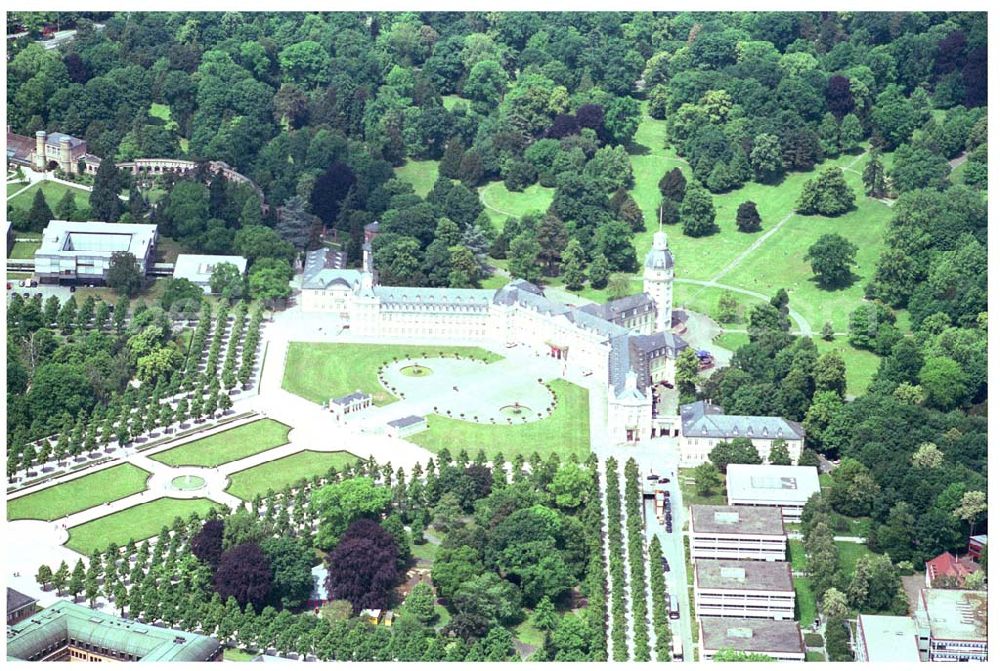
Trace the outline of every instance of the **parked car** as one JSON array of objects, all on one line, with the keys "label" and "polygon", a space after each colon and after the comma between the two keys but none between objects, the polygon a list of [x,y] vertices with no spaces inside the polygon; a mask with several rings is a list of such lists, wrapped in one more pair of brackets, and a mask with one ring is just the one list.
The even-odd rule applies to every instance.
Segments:
[{"label": "parked car", "polygon": [[659,476],[654,474],[651,474],[647,476],[647,480],[652,481],[657,481]]},{"label": "parked car", "polygon": [[12,284],[11,282],[7,282],[6,284],[6,288],[8,291],[12,289]]},{"label": "parked car", "polygon": [[19,280],[19,284],[18,282],[19,287],[24,287],[25,285],[25,281],[23,280]]},{"label": "parked car", "polygon": [[76,287],[75,285],[71,285],[70,287],[70,291],[71,293],[75,293],[76,291]]},{"label": "parked car", "polygon": [[671,481],[669,477],[663,477],[658,480],[659,485],[660,484],[669,484]]}]

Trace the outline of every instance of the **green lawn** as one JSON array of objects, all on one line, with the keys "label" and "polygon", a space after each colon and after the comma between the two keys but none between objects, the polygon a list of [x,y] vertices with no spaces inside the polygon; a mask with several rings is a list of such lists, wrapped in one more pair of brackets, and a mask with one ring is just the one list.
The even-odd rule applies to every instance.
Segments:
[{"label": "green lawn", "polygon": [[796,598],[796,605],[799,615],[799,624],[803,627],[810,625],[816,617],[816,599],[808,579],[804,577],[794,577],[793,582]]},{"label": "green lawn", "polygon": [[230,478],[231,484],[225,491],[246,501],[252,500],[257,494],[264,494],[270,489],[277,491],[304,478],[309,479],[316,475],[324,475],[332,465],[339,470],[349,464],[354,464],[359,457],[346,451],[326,452],[303,451],[280,459],[259,465],[233,474]]},{"label": "green lawn", "polygon": [[62,484],[57,484],[28,495],[9,500],[7,506],[8,520],[29,519],[37,519],[49,521],[90,508],[97,505],[127,497],[144,490],[150,473],[136,466],[126,463],[75,479]]},{"label": "green lawn", "polygon": [[804,544],[802,540],[794,539],[789,539],[789,551],[792,571],[802,571],[806,570],[806,554],[804,548]]},{"label": "green lawn", "polygon": [[35,251],[41,246],[41,241],[26,242],[20,241],[15,242],[13,247],[9,255],[9,258],[14,259],[33,259]]},{"label": "green lawn", "polygon": [[678,475],[679,483],[682,495],[682,499],[685,506],[696,505],[725,505],[727,501],[724,476],[720,475],[719,480],[720,484],[715,489],[712,494],[705,496],[698,494],[695,489],[694,480],[694,469],[678,469]]},{"label": "green lawn", "polygon": [[151,117],[160,119],[166,122],[171,121],[171,110],[169,105],[153,102],[151,105],[148,113]]},{"label": "green lawn", "polygon": [[264,419],[239,426],[180,446],[157,454],[150,458],[170,466],[190,466],[213,467],[266,451],[287,443],[290,427],[274,420]]},{"label": "green lawn", "polygon": [[425,197],[432,188],[438,177],[438,161],[432,160],[419,161],[409,160],[402,166],[394,169],[397,177],[409,183],[413,186],[415,193],[421,197]]},{"label": "green lawn", "polygon": [[28,182],[8,182],[6,186],[6,195],[8,198],[19,191],[27,186]]},{"label": "green lawn", "polygon": [[524,644],[536,647],[540,647],[544,642],[544,634],[539,630],[530,622],[531,615],[530,611],[525,620],[516,626],[513,630],[514,636]]},{"label": "green lawn", "polygon": [[673,148],[664,148],[664,141],[666,137],[666,121],[656,120],[646,114],[644,102],[644,113],[636,132],[630,151],[630,159],[635,183],[630,192],[643,213],[647,230],[654,230],[658,223],[658,212],[662,196],[659,191],[658,184],[664,173],[675,167],[680,167],[689,179],[690,174],[685,161],[678,156]]},{"label": "green lawn", "polygon": [[830,351],[838,351],[846,363],[847,395],[852,396],[859,396],[863,394],[877,371],[881,360],[879,356],[870,351],[858,349],[848,344],[846,337],[842,336],[828,342],[819,338],[813,338],[821,354]]},{"label": "green lawn", "polygon": [[496,273],[481,281],[480,284],[481,288],[486,289],[499,289],[506,285],[511,280],[508,276],[498,273]]},{"label": "green lawn", "polygon": [[[46,202],[54,212],[60,200],[68,190],[74,193],[76,209],[86,209],[89,213],[89,191],[50,181],[42,181],[7,202],[8,206],[17,209],[30,210],[37,189],[42,189]],[[12,192],[8,185],[8,197]]]},{"label": "green lawn", "polygon": [[543,212],[548,209],[555,192],[554,188],[543,187],[536,183],[519,192],[509,191],[501,180],[482,186],[479,191],[480,199],[485,207],[488,214],[498,230],[502,230],[503,224],[509,217],[519,218],[530,212]]},{"label": "green lawn", "polygon": [[468,107],[470,105],[470,101],[458,95],[453,94],[442,96],[442,105],[450,112],[458,102],[465,102]]},{"label": "green lawn", "polygon": [[499,355],[478,347],[377,345],[329,343],[291,342],[288,349],[282,386],[286,390],[317,403],[327,403],[329,399],[349,394],[359,389],[372,395],[375,405],[385,405],[398,399],[381,386],[377,374],[379,369],[394,357],[401,359],[415,357],[444,355],[450,357],[460,354],[466,357],[474,357],[490,363],[502,359]]},{"label": "green lawn", "polygon": [[250,662],[256,655],[234,648],[225,648],[222,660],[230,662]]},{"label": "green lawn", "polygon": [[436,616],[436,620],[434,622],[434,626],[437,631],[444,627],[450,622],[451,616],[447,608],[439,604],[434,604],[434,612]]},{"label": "green lawn", "polygon": [[111,542],[120,547],[126,545],[130,539],[140,541],[157,535],[164,526],[170,526],[178,516],[185,520],[194,512],[203,515],[216,505],[213,501],[204,498],[190,499],[161,498],[151,502],[134,506],[126,510],[111,514],[71,528],[66,546],[87,556],[95,549],[104,550]]},{"label": "green lawn", "polygon": [[421,544],[411,544],[411,553],[414,558],[425,560],[432,563],[434,560],[439,546],[428,542]]},{"label": "green lawn", "polygon": [[838,549],[839,565],[845,576],[849,578],[853,576],[857,562],[862,556],[874,554],[865,546],[867,545],[848,542],[837,541],[836,544]]},{"label": "green lawn", "polygon": [[846,520],[849,526],[848,534],[854,536],[867,538],[871,527],[871,519],[868,517],[853,518],[847,517]]},{"label": "green lawn", "polygon": [[[849,313],[861,304],[865,286],[873,277],[877,260],[883,246],[883,238],[892,210],[878,201],[859,198],[857,209],[836,218],[795,215],[741,264],[719,281],[769,295],[784,287],[789,295],[790,305],[808,320],[814,331],[819,331],[828,320],[837,332],[847,332]],[[814,278],[810,265],[804,258],[808,249],[820,236],[831,233],[839,234],[858,246],[857,265],[854,269],[855,278],[850,286],[833,290],[821,288]]]},{"label": "green lawn", "polygon": [[824,655],[822,652],[814,651],[807,651],[805,662],[825,662],[826,660]]},{"label": "green lawn", "polygon": [[429,430],[410,436],[408,440],[436,453],[446,448],[453,454],[463,448],[471,452],[481,447],[491,454],[501,451],[508,459],[519,453],[526,458],[536,451],[544,459],[557,452],[563,460],[575,453],[581,460],[590,452],[589,417],[589,392],[583,388],[563,380],[552,380],[551,385],[556,397],[556,407],[551,415],[539,421],[516,425],[482,424],[433,415],[427,417]]},{"label": "green lawn", "polygon": [[[675,306],[687,309],[707,315],[718,321],[718,309],[719,301],[726,290],[715,287],[708,287],[695,284],[689,284],[681,281],[674,284],[673,302]],[[743,320],[733,323],[720,323],[723,327],[746,328],[749,312],[752,307],[766,301],[756,297],[736,292],[730,292],[742,309]]]},{"label": "green lawn", "polygon": [[748,334],[731,332],[721,334],[715,338],[714,343],[735,353],[741,346],[749,342]]}]

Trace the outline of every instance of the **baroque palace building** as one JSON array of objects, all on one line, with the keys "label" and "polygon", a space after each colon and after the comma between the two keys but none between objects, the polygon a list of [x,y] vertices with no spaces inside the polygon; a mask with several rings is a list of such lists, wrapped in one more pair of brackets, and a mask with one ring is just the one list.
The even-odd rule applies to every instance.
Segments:
[{"label": "baroque palace building", "polygon": [[688,344],[673,332],[672,286],[675,265],[663,230],[655,233],[652,247],[644,259],[644,292],[600,305],[568,306],[547,298],[540,287],[522,280],[514,280],[498,290],[381,286],[373,263],[370,237],[365,243],[362,269],[344,269],[328,262],[325,250],[312,251],[306,261],[302,284],[302,307],[303,311],[334,313],[357,337],[413,337],[503,347],[521,345],[580,367],[584,372],[608,380],[608,437],[615,443],[629,443],[659,435],[679,436],[681,421],[676,412],[657,414],[653,404],[653,386],[662,383],[673,386],[676,357]]}]

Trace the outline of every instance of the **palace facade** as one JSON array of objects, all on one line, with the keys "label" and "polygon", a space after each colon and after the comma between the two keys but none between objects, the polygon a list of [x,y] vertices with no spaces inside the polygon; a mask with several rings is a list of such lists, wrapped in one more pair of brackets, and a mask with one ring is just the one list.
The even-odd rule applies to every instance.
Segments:
[{"label": "palace facade", "polygon": [[323,249],[308,254],[302,285],[302,309],[307,312],[333,312],[354,335],[374,337],[416,337],[500,347],[521,345],[578,367],[586,373],[608,381],[608,429],[613,442],[633,442],[667,431],[663,426],[680,427],[677,416],[654,420],[652,386],[661,383],[673,386],[676,356],[689,345],[672,331],[672,288],[674,264],[665,233],[658,231],[644,263],[644,292],[599,305],[570,306],[548,299],[540,287],[518,279],[497,290],[381,286],[371,255],[371,240],[378,229],[372,225],[372,235],[366,235],[363,267],[359,270],[331,266]]}]

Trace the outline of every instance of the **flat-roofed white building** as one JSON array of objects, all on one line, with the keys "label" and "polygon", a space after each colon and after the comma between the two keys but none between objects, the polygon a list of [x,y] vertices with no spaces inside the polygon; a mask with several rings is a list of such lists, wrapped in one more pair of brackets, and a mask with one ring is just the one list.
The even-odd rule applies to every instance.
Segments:
[{"label": "flat-roofed white building", "polygon": [[243,256],[214,255],[179,254],[175,262],[173,275],[174,279],[187,279],[202,288],[205,293],[211,293],[210,280],[213,272],[218,265],[228,263],[236,267],[241,276],[245,274],[248,261]]},{"label": "flat-roofed white building", "polygon": [[411,415],[386,422],[386,435],[393,438],[405,438],[416,433],[426,430],[428,427],[426,418],[418,416]]},{"label": "flat-roofed white building", "polygon": [[694,561],[695,614],[699,617],[713,616],[728,617],[782,619],[795,619],[795,595],[790,564],[786,562],[769,562],[738,560],[717,560],[699,559]]},{"label": "flat-roofed white building", "polygon": [[805,660],[805,648],[798,622],[793,620],[769,620],[757,619],[708,617],[699,619],[699,640],[702,660],[709,661],[721,650],[733,650],[737,652],[755,653],[769,656],[778,661],[797,661],[801,662]]},{"label": "flat-roofed white building", "polygon": [[858,619],[858,643],[856,647],[856,661],[863,662],[920,662],[921,658],[919,653],[917,629],[913,618],[904,616],[889,616],[861,614]]},{"label": "flat-roofed white building", "polygon": [[926,652],[928,661],[956,662],[975,661],[988,662],[987,622],[988,600],[986,591],[939,589],[921,589],[915,617],[921,651]]},{"label": "flat-roofed white building", "polygon": [[801,424],[779,417],[726,415],[720,406],[703,400],[680,406],[680,466],[685,467],[694,467],[707,461],[709,453],[720,442],[743,438],[749,440],[755,448],[763,461],[767,460],[774,442],[780,439],[784,441],[792,461],[797,461],[803,448],[805,433]]},{"label": "flat-roofed white building", "polygon": [[690,509],[690,537],[691,559],[742,559],[749,560],[782,561],[786,560],[786,537],[781,512],[777,508],[736,506],[692,505]]},{"label": "flat-roofed white building", "polygon": [[145,274],[154,260],[157,229],[156,225],[96,222],[75,222],[52,220],[43,232],[41,245],[35,253],[35,271],[40,281],[50,283],[105,283],[114,252],[131,252],[137,260],[140,272]]},{"label": "flat-roofed white building", "polygon": [[820,491],[817,469],[813,467],[801,466],[732,464],[727,467],[726,481],[728,501],[729,505],[776,507],[780,509],[785,522],[799,522],[804,504],[810,496]]}]

